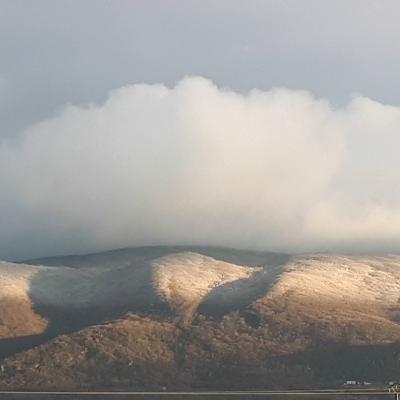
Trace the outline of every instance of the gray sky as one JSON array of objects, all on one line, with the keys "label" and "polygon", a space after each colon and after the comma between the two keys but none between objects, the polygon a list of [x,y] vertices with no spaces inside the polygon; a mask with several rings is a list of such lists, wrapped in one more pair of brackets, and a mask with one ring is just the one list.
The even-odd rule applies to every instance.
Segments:
[{"label": "gray sky", "polygon": [[0,0],[0,243],[0,258],[14,259],[97,250],[130,245],[161,244],[213,244],[288,251],[397,251],[400,245],[400,168],[398,157],[400,122],[400,23],[400,2],[396,0],[157,0],[130,1],[118,0]]},{"label": "gray sky", "polygon": [[36,0],[32,1],[12,0],[0,0],[0,131],[2,135],[12,135],[34,121],[40,120],[53,114],[66,103],[84,103],[104,100],[110,90],[129,83],[163,83],[172,85],[186,75],[199,75],[209,78],[219,85],[242,91],[253,88],[266,89],[277,86],[308,90],[341,105],[355,92],[386,103],[399,105],[398,88],[400,84],[400,26],[398,22],[400,3],[396,0],[217,0],[148,0],[144,1],[118,0]]}]

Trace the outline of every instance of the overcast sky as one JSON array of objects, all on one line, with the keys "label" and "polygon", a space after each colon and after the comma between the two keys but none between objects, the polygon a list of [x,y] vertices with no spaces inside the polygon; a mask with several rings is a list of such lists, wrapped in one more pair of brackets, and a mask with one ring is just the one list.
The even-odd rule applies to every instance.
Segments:
[{"label": "overcast sky", "polygon": [[11,135],[32,122],[49,116],[66,103],[84,103],[104,100],[110,90],[126,84],[139,83],[164,83],[171,86],[186,75],[198,75],[209,78],[219,85],[242,91],[253,88],[266,89],[277,86],[308,90],[315,94],[329,99],[336,104],[345,102],[355,92],[385,103],[399,105],[400,69],[400,2],[396,0],[197,0],[148,0],[144,1],[118,0],[36,0],[32,1],[12,0],[0,0],[0,127],[2,135]]},{"label": "overcast sky", "polygon": [[[215,227],[209,225],[220,217],[223,227],[218,232],[227,239],[218,242],[243,247],[271,248],[283,250],[346,249],[366,250],[372,241],[374,250],[395,250],[400,243],[400,232],[391,232],[390,238],[382,235],[386,221],[395,216],[400,208],[397,153],[399,143],[400,2],[396,0],[0,0],[0,184],[8,195],[0,194],[0,258],[22,258],[53,253],[87,251],[111,246],[179,241],[186,238],[189,225],[195,226],[205,215],[212,216],[199,234],[188,241],[205,241]],[[116,221],[110,232],[93,223],[98,214],[89,216],[84,227],[77,223],[61,229],[69,220],[82,218],[75,210],[86,210],[79,202],[72,209],[50,195],[40,207],[27,195],[27,188],[46,168],[31,163],[41,161],[49,170],[59,172],[56,156],[68,158],[68,147],[89,146],[87,140],[74,137],[77,130],[96,129],[102,118],[117,126],[119,111],[109,115],[108,104],[130,107],[142,96],[132,84],[164,84],[167,87],[145,87],[148,108],[137,114],[133,109],[127,121],[131,137],[127,140],[123,129],[114,133],[121,147],[132,145],[132,156],[148,133],[149,122],[139,117],[148,114],[148,119],[162,119],[169,112],[176,117],[152,128],[172,133],[168,146],[160,150],[160,158],[174,165],[171,182],[180,177],[176,164],[197,176],[206,188],[212,183],[206,172],[201,175],[190,161],[189,167],[176,147],[196,143],[191,139],[203,129],[196,126],[205,122],[201,119],[180,126],[181,119],[191,115],[195,97],[204,95],[224,117],[210,130],[218,132],[226,127],[236,109],[227,99],[228,88],[232,96],[241,96],[243,121],[254,121],[249,116],[261,107],[267,115],[274,107],[287,106],[286,118],[298,118],[297,107],[306,120],[315,118],[309,133],[305,127],[300,133],[282,128],[277,121],[267,121],[257,116],[254,129],[257,135],[266,135],[262,142],[268,148],[278,135],[287,140],[302,137],[303,155],[297,160],[301,165],[317,148],[323,154],[334,153],[325,171],[311,180],[317,184],[301,201],[309,202],[317,196],[319,200],[314,204],[322,213],[325,206],[329,215],[343,214],[344,210],[366,207],[365,214],[384,213],[365,229],[354,223],[354,214],[346,215],[346,225],[356,238],[345,245],[337,226],[319,242],[322,218],[288,204],[289,212],[281,220],[270,222],[276,211],[272,204],[264,217],[264,226],[252,229],[254,215],[250,216],[242,208],[252,209],[259,216],[264,204],[239,202],[230,217],[215,212],[233,193],[232,187],[213,205],[210,204],[200,213],[201,204],[188,206],[188,220],[176,229],[179,234],[160,233],[160,226],[176,218],[176,210],[141,209],[133,204],[134,215],[161,213],[151,227],[140,221],[141,229],[134,229],[137,220],[133,216],[126,227],[118,231],[121,221],[127,220],[125,212],[116,217],[114,208],[103,203],[101,215]],[[276,171],[254,179],[257,163],[249,169],[246,178],[252,177],[250,195],[258,196],[257,188],[265,182],[264,176],[276,183],[281,162],[292,162],[282,153],[267,171]],[[273,96],[271,89],[278,87],[289,89],[269,102],[247,95],[255,87],[263,96]],[[282,190],[281,196],[297,196],[300,190],[296,184],[309,176],[296,176],[286,171],[296,182]],[[242,219],[242,227],[246,225],[247,238],[242,243],[239,232],[232,233],[232,221]],[[121,174],[121,164],[102,172],[110,184]],[[305,241],[295,239],[295,229],[286,219],[301,221]],[[120,187],[128,186],[132,179],[143,180],[147,172],[138,174],[136,169],[144,166],[135,164],[135,176],[126,176]],[[101,149],[104,132],[91,132],[93,143]],[[85,194],[90,197],[97,191],[104,194],[108,186],[95,183],[95,188]],[[56,189],[57,176],[48,177],[44,190]],[[185,147],[186,153],[208,165],[208,159]],[[133,202],[143,187],[134,180],[135,188],[128,196]],[[95,165],[104,161],[101,151],[88,157]],[[221,149],[209,136],[200,143],[215,149]],[[333,194],[342,198],[333,205],[326,205],[326,199]],[[169,179],[151,173],[154,186]],[[86,154],[76,155],[76,161],[87,172],[88,165],[82,161]],[[156,93],[169,93],[161,107]],[[184,183],[180,188],[184,196],[194,194]],[[233,181],[240,163],[227,173]],[[52,215],[44,213],[42,208],[51,203]],[[329,121],[319,128],[321,112]],[[48,137],[50,124],[58,139]],[[181,80],[190,75],[208,79]],[[83,181],[77,186],[67,185],[72,190],[82,189]],[[71,117],[71,108],[77,110],[77,121]],[[274,124],[274,133],[262,133]],[[39,226],[45,232],[33,238]],[[207,109],[201,117],[206,118],[213,111]],[[61,168],[80,174],[68,165]],[[326,161],[310,165],[310,171]],[[155,146],[164,139],[156,135]],[[183,130],[191,140],[182,140]],[[237,149],[231,149],[231,156],[237,156]],[[176,98],[184,98],[188,103],[180,103]],[[253,159],[250,148],[246,160]],[[331,130],[339,131],[333,140]],[[363,229],[368,231],[365,237],[360,233]],[[311,104],[310,110],[300,104]],[[218,139],[230,141],[229,136]]]}]

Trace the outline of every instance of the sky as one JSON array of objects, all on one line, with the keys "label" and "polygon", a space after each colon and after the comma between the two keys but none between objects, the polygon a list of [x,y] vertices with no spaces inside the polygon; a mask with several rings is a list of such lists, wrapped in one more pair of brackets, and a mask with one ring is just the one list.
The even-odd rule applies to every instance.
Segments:
[{"label": "sky", "polygon": [[16,259],[99,250],[125,246],[153,244],[209,244],[282,251],[323,251],[396,252],[400,244],[400,171],[397,153],[400,143],[400,81],[399,2],[395,0],[262,0],[235,1],[153,0],[140,1],[64,0],[0,0],[0,259]]}]

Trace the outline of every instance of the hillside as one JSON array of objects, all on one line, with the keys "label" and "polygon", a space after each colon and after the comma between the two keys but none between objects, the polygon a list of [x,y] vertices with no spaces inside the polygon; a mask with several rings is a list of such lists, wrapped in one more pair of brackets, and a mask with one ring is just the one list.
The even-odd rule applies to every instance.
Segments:
[{"label": "hillside", "polygon": [[194,387],[199,388],[238,388],[332,386],[341,384],[348,379],[371,381],[379,384],[396,379],[400,364],[400,256],[392,256],[290,255],[201,247],[157,247],[151,248],[124,249],[98,254],[31,260],[25,264],[1,263],[0,268],[1,327],[0,350],[3,354],[0,388],[120,388],[149,389]]}]

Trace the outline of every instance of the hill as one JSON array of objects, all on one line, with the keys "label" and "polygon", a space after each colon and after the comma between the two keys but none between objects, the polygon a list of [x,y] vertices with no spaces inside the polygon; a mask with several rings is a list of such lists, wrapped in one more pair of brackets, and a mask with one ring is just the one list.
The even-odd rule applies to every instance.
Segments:
[{"label": "hill", "polygon": [[0,263],[0,338],[1,365],[0,388],[58,389],[107,388],[154,389],[169,388],[262,388],[325,386],[341,385],[345,380],[372,381],[378,385],[397,378],[400,356],[400,256],[289,255],[202,247],[144,247],[87,255],[30,260],[22,264]]}]

